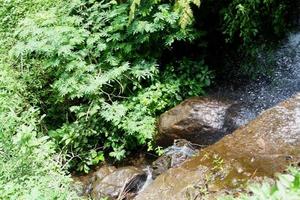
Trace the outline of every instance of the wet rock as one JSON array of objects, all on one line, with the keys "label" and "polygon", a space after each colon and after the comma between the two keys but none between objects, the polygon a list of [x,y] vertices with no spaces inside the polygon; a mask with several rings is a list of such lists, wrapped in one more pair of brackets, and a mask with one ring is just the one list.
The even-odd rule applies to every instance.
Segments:
[{"label": "wet rock", "polygon": [[92,183],[94,179],[93,173],[89,173],[91,174],[83,175],[73,175],[72,178],[74,183],[74,187],[76,192],[78,195],[79,196],[85,196],[89,195],[89,194],[92,189]]},{"label": "wet rock", "polygon": [[71,187],[72,185],[72,190],[75,191],[78,196],[85,196],[86,194],[86,187],[85,183],[81,182],[82,181],[76,178],[73,178],[73,181]]},{"label": "wet rock", "polygon": [[193,144],[183,139],[175,139],[174,144],[166,149],[165,148],[164,154],[152,163],[152,167],[153,171],[152,174],[153,178],[155,178],[159,175],[171,168],[180,166],[180,164],[184,162],[187,159],[191,157],[197,153],[198,151],[194,148]]},{"label": "wet rock", "polygon": [[93,179],[94,178],[93,182],[101,180],[105,177],[111,174],[118,169],[114,166],[111,166],[105,165],[103,166],[96,171],[95,171],[93,175],[94,175]]},{"label": "wet rock", "polygon": [[88,173],[90,174],[80,175],[73,175],[72,178],[75,184],[76,185],[74,185],[78,195],[81,196],[89,196],[91,192],[93,189],[93,183],[99,180],[101,180],[116,170],[116,167],[107,165],[102,165],[104,166],[99,166],[99,167],[95,169],[95,171]]},{"label": "wet rock", "polygon": [[[139,169],[135,167],[130,166],[128,167],[124,167],[117,169],[105,176],[103,176],[103,173],[100,173],[100,176],[97,176],[97,180],[93,183],[93,188],[91,194],[94,200],[95,199],[100,199],[105,197],[118,198],[119,195],[127,195],[128,193],[137,192],[143,185],[146,180],[146,173],[142,170]],[[107,172],[111,169],[106,169]]]},{"label": "wet rock", "polygon": [[238,190],[250,180],[259,180],[265,177],[273,177],[274,173],[283,171],[289,163],[298,163],[300,159],[300,93],[293,98],[278,105],[264,112],[254,120],[237,130],[232,134],[226,136],[216,143],[204,149],[197,155],[184,162],[180,167],[170,169],[156,178],[148,187],[135,198],[135,200],[151,200],[162,199],[167,200],[204,199],[214,199],[221,194],[225,194],[229,191]]},{"label": "wet rock", "polygon": [[214,99],[205,97],[194,97],[196,98],[191,98],[184,101],[180,104],[161,115],[159,122],[159,127],[158,144],[163,145],[172,145],[174,139],[180,139],[178,138],[186,139],[195,143],[210,144],[214,142],[220,138],[223,134],[224,123],[227,110],[231,105],[231,103],[221,100]]}]

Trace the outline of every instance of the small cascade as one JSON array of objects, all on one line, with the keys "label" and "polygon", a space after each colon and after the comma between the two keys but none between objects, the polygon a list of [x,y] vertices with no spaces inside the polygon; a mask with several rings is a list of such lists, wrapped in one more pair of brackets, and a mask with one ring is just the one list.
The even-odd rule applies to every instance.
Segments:
[{"label": "small cascade", "polygon": [[164,155],[171,158],[171,162],[170,165],[171,167],[175,167],[179,166],[182,162],[191,157],[197,153],[197,150],[193,147],[191,143],[186,141],[187,140],[175,140],[173,145],[164,150],[166,151],[165,152]]},{"label": "small cascade", "polygon": [[171,168],[178,167],[186,160],[191,157],[195,155],[198,151],[198,150],[194,148],[193,144],[183,139],[178,139],[176,140],[175,140],[173,145],[165,149],[163,155],[159,157],[156,161],[153,162],[151,166],[147,166],[144,170],[146,173],[147,177],[145,182],[139,191],[139,193],[149,186],[158,175],[166,171]]},{"label": "small cascade", "polygon": [[189,157],[193,156],[196,152],[190,143],[185,144],[181,146],[177,145],[178,141],[181,141],[179,140],[175,140],[175,144],[169,147],[165,150],[165,155],[181,154],[181,155]]},{"label": "small cascade", "polygon": [[140,188],[139,193],[141,192],[154,181],[153,180],[152,170],[150,166],[148,166],[143,170],[146,172],[147,178],[141,189]]}]

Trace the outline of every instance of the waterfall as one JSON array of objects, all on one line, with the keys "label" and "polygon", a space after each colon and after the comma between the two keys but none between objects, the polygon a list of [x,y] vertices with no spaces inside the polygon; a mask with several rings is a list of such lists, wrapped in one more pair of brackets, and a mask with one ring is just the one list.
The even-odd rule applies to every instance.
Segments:
[{"label": "waterfall", "polygon": [[[271,56],[276,60],[276,65],[273,72],[269,77],[259,78],[246,85],[239,86],[238,88],[232,89],[232,87],[224,88],[220,88],[220,90],[213,95],[220,97],[229,99],[243,104],[244,107],[242,115],[243,119],[240,123],[242,125],[253,119],[264,110],[269,108],[284,100],[286,100],[300,91],[300,32],[296,32],[290,34],[275,53]],[[269,58],[264,58],[263,54],[259,57],[262,61]]]}]

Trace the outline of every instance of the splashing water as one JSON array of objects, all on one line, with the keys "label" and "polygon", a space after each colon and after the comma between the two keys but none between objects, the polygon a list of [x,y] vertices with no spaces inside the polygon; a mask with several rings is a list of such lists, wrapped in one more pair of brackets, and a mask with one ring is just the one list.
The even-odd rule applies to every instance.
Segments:
[{"label": "splashing water", "polygon": [[240,121],[236,123],[240,125],[245,124],[254,118],[263,111],[275,105],[280,102],[289,98],[295,94],[300,91],[300,32],[295,33],[291,33],[287,39],[282,45],[276,52],[273,56],[274,56],[276,62],[276,66],[273,73],[269,77],[265,78],[259,78],[247,85],[241,86],[235,90],[231,89],[227,89],[221,88],[217,95],[217,96],[229,99],[239,103],[242,103],[244,106],[240,114],[241,116]]},{"label": "splashing water", "polygon": [[194,148],[191,143],[183,139],[178,139],[174,141],[174,145],[171,146],[165,149],[164,154],[167,155],[173,155],[175,153],[179,153],[183,155],[184,156],[190,157],[194,155],[197,151]]}]

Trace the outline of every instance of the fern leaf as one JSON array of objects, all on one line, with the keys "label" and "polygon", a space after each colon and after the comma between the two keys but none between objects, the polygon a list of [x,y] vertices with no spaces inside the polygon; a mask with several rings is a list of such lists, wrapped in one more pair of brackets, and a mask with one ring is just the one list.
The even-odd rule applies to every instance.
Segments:
[{"label": "fern leaf", "polygon": [[131,23],[134,18],[136,9],[140,4],[141,2],[141,0],[133,0],[133,1],[130,7],[129,19],[129,23]]},{"label": "fern leaf", "polygon": [[193,13],[191,8],[191,4],[193,4],[199,7],[201,3],[201,0],[177,0],[175,4],[175,11],[179,12],[181,15],[180,19],[179,20],[179,24],[183,30],[184,29],[185,29],[187,25],[191,24],[193,20]]}]

